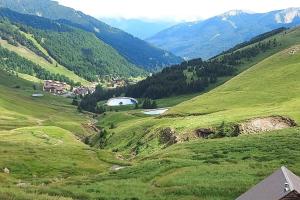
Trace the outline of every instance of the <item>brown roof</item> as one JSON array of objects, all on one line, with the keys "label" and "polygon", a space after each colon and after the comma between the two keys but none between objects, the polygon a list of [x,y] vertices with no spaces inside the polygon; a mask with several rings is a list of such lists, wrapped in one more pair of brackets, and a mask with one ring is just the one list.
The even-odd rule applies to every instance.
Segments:
[{"label": "brown roof", "polygon": [[277,200],[288,199],[287,197],[291,195],[292,193],[298,195],[299,195],[299,198],[295,198],[300,200],[300,178],[294,174],[285,167],[281,167],[281,168],[265,179],[259,183],[251,189],[236,199],[237,200]]}]

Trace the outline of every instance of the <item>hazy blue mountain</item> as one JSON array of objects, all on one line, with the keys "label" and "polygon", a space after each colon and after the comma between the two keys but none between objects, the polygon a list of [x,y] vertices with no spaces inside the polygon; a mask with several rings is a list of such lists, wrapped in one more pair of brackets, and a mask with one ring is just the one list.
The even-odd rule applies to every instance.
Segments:
[{"label": "hazy blue mountain", "polygon": [[291,27],[300,24],[300,8],[289,8],[289,9],[274,11],[266,13],[253,13],[237,10],[230,11],[218,16],[213,17],[206,20],[179,24],[165,30],[164,30],[150,38],[147,41],[159,47],[170,51],[175,54],[188,59],[193,58],[201,57],[205,59],[209,58],[221,52],[230,48],[239,43],[243,42],[260,34],[281,27]]},{"label": "hazy blue mountain", "polygon": [[100,18],[100,20],[110,25],[111,26],[118,28],[135,36],[141,39],[145,39],[150,37],[161,31],[170,27],[176,24],[176,22],[156,20],[133,19],[117,18]]},{"label": "hazy blue mountain", "polygon": [[158,67],[179,63],[182,59],[164,50],[155,47],[142,40],[135,37],[121,30],[110,26],[94,18],[74,9],[63,6],[52,0],[0,0],[0,7],[5,7],[18,12],[26,14],[30,14],[56,20],[60,20],[64,23],[93,33],[100,39],[111,46],[130,62],[148,70],[152,70]]}]

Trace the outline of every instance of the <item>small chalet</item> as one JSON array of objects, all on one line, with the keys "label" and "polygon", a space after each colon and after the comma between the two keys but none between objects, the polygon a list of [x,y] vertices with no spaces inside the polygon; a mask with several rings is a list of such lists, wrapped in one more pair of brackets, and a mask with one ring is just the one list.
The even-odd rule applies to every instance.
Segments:
[{"label": "small chalet", "polygon": [[125,80],[118,78],[112,78],[112,79],[108,85],[109,88],[116,88],[125,86],[126,84]]},{"label": "small chalet", "polygon": [[66,83],[57,81],[50,80],[46,80],[45,82],[44,80],[44,85],[43,90],[47,92],[49,92],[53,94],[60,95],[64,93],[68,88],[69,87]]},{"label": "small chalet", "polygon": [[73,93],[76,95],[83,96],[87,96],[85,95],[91,94],[95,92],[95,88],[91,87],[92,88],[81,86],[73,89]]},{"label": "small chalet", "polygon": [[281,167],[281,168],[268,177],[264,180],[259,183],[251,189],[236,199],[237,200],[300,200],[300,178],[294,174],[285,167]]}]

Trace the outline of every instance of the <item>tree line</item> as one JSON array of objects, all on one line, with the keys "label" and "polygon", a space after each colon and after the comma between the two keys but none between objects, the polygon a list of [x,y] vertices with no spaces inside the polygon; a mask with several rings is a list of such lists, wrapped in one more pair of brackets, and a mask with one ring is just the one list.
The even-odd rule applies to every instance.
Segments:
[{"label": "tree line", "polygon": [[1,68],[7,71],[13,71],[34,76],[42,80],[54,80],[58,81],[65,82],[71,85],[75,85],[74,81],[63,75],[51,73],[40,66],[22,57],[17,54],[6,49],[0,46],[0,68]]},{"label": "tree line", "polygon": [[107,90],[97,86],[95,93],[87,96],[82,99],[78,108],[94,112],[98,101],[100,101],[123,95],[136,98],[141,98],[158,99],[172,96],[199,92],[203,92],[212,84],[217,83],[220,78],[235,75],[237,72],[238,66],[245,61],[247,61],[261,53],[271,49],[279,45],[276,39],[271,39],[266,41],[262,41],[256,44],[243,49],[238,50],[211,60],[205,61],[201,59],[196,59],[184,62],[180,64],[165,68],[160,72],[151,76],[150,76],[134,85],[130,85],[125,87]]},{"label": "tree line", "polygon": [[37,55],[44,58],[46,60],[51,63],[52,63],[52,59],[43,52],[38,48],[36,46],[33,42],[33,41],[29,39],[23,34],[19,31],[25,30],[21,25],[17,24],[13,24],[9,22],[9,21],[5,19],[1,19],[0,22],[0,35],[2,39],[7,41],[8,43],[17,47],[18,47],[20,43],[21,45],[26,47]]}]

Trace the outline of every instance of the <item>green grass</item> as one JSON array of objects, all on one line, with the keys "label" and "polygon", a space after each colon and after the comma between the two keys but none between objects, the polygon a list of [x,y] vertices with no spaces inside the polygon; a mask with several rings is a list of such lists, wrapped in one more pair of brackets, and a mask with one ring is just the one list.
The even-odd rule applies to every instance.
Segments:
[{"label": "green grass", "polygon": [[263,61],[214,90],[204,95],[185,102],[174,107],[170,112],[174,114],[179,113],[187,114],[204,113],[212,113],[212,115],[216,114],[226,116],[225,113],[236,111],[230,115],[230,119],[235,115],[239,118],[243,115],[246,117],[255,113],[262,115],[279,114],[289,115],[295,119],[300,120],[300,116],[294,110],[297,103],[300,99],[299,88],[291,86],[299,85],[299,81],[300,68],[298,67],[300,62],[300,54],[299,50],[295,55],[290,55],[291,48],[299,48],[299,46],[295,46],[274,55]]},{"label": "green grass", "polygon": [[0,42],[1,46],[9,50],[14,52],[23,57],[39,65],[43,68],[52,73],[64,75],[69,78],[75,82],[79,82],[83,84],[84,85],[86,85],[90,84],[89,82],[75,74],[75,73],[67,69],[59,64],[58,63],[56,67],[56,63],[54,60],[53,64],[50,63],[43,58],[38,56],[33,52],[26,48],[22,46],[18,46],[18,47],[8,44],[7,41],[4,40],[0,40]]},{"label": "green grass", "polygon": [[38,48],[41,52],[50,57],[50,56],[46,50],[37,42],[32,34],[29,34],[24,32],[20,30],[19,30],[21,34],[23,34],[28,40],[32,41],[35,46],[36,48],[37,46],[37,50]]},{"label": "green grass", "polygon": [[79,135],[83,135],[87,132],[84,127],[84,124],[88,123],[88,117],[77,112],[76,107],[72,106],[70,99],[63,98],[44,93],[45,97],[37,98],[31,97],[32,93],[42,92],[40,91],[34,91],[33,88],[34,83],[28,81],[24,81],[18,78],[1,71],[0,76],[0,108],[1,112],[0,119],[0,130],[10,130],[18,127],[44,125],[50,126],[55,125],[73,132]]},{"label": "green grass", "polygon": [[195,93],[197,94],[191,94],[176,96],[160,99],[158,99],[156,100],[157,104],[158,107],[163,108],[167,107],[171,107],[188,100],[193,98],[199,95],[199,94]]},{"label": "green grass", "polygon": [[175,145],[154,154],[137,158],[133,165],[117,172],[112,172],[102,173],[98,175],[87,175],[83,177],[72,177],[55,182],[48,183],[46,187],[38,183],[21,190],[30,194],[35,191],[45,195],[53,195],[68,197],[75,199],[168,199],[196,199],[213,200],[218,199],[229,200],[234,199],[242,193],[283,165],[288,167],[297,174],[299,174],[300,152],[299,144],[300,140],[300,129],[291,129],[288,130],[250,136],[244,136],[236,138],[229,138],[214,140],[201,140]]},{"label": "green grass", "polygon": [[[162,128],[169,127],[174,128],[178,135],[192,135],[196,128],[206,128],[219,126],[222,122],[229,123],[234,123],[246,120],[255,117],[278,115],[288,116],[294,119],[299,125],[300,119],[299,108],[300,102],[300,91],[297,85],[300,85],[300,70],[299,66],[300,60],[300,56],[299,45],[291,45],[294,40],[294,44],[300,43],[297,37],[300,32],[298,28],[297,31],[290,31],[291,38],[282,35],[277,37],[284,37],[287,42],[284,46],[288,44],[292,46],[265,59],[219,87],[211,91],[172,107],[163,117],[153,117],[137,116],[131,119],[126,119],[116,118],[117,128],[109,131],[115,133],[109,139],[107,148],[116,148],[125,153],[130,154],[132,150],[137,148],[137,142],[141,154],[145,155],[156,151],[161,148],[157,141],[157,134]],[[171,98],[170,101],[166,100],[162,100],[162,104],[157,104],[166,106],[171,105],[176,98]],[[103,116],[101,120],[101,124],[109,124],[112,118]],[[298,48],[297,54],[290,55],[290,50],[294,48]],[[121,114],[126,116],[126,113]]]},{"label": "green grass", "polygon": [[[71,100],[47,94],[43,97],[39,98],[34,98],[30,95],[35,92],[32,87],[33,83],[18,78],[5,72],[1,71],[0,76],[0,148],[1,155],[0,162],[0,199],[69,199],[46,194],[40,195],[36,192],[29,192],[26,190],[20,190],[19,183],[34,187],[42,185],[47,185],[53,182],[59,182],[70,177],[84,177],[90,175],[94,175],[106,172],[114,164],[127,165],[127,162],[117,160],[113,154],[106,151],[102,151],[88,146],[78,139],[95,133],[88,125],[92,120],[90,116],[78,113],[75,107],[71,105]],[[5,167],[9,168],[10,174],[5,174],[1,172]]]},{"label": "green grass", "polygon": [[30,75],[26,74],[18,73],[18,77],[19,77],[25,80],[39,84],[43,84],[43,80],[40,79]]},{"label": "green grass", "polygon": [[[140,110],[124,110],[117,112],[110,112],[99,116],[97,125],[107,129],[106,147],[102,150],[87,146],[78,140],[77,136],[83,137],[95,133],[86,125],[93,120],[87,115],[78,113],[75,107],[70,105],[70,100],[48,95],[43,98],[35,99],[31,97],[33,83],[21,80],[0,72],[0,168],[9,167],[11,174],[0,173],[0,199],[90,199],[95,200],[104,199],[134,199],[177,200],[190,199],[213,200],[217,199],[226,200],[234,199],[283,165],[300,175],[300,128],[296,127],[278,131],[228,138],[191,140],[164,148],[159,142],[158,133],[163,128],[170,127],[174,129],[178,136],[188,134],[192,135],[195,129],[219,125],[223,122],[237,122],[254,117],[276,115],[286,115],[300,123],[300,78],[300,47],[296,41],[290,48],[298,48],[298,52],[292,56],[289,49],[283,50],[265,59],[219,87],[198,97],[188,96],[174,97],[157,101],[160,107],[171,107],[167,114],[161,117],[154,117],[143,115]],[[115,171],[111,170],[112,165],[126,166],[123,170]],[[112,122],[116,127],[109,129]]]}]

